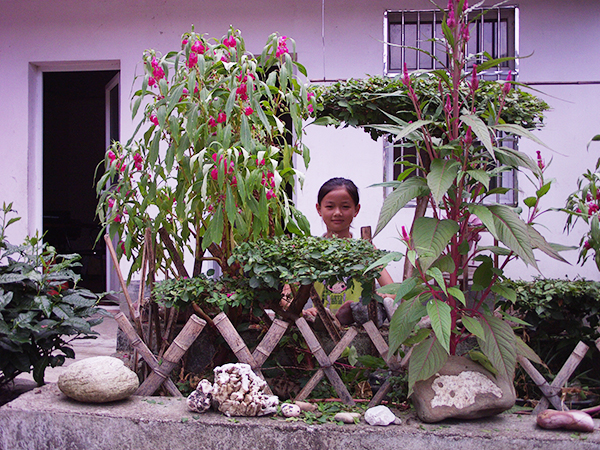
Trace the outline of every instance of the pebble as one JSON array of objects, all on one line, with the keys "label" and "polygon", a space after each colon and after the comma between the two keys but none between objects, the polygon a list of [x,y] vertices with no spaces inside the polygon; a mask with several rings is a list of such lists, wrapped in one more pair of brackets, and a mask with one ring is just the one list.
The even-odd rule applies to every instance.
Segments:
[{"label": "pebble", "polygon": [[295,404],[296,405],[303,411],[313,412],[317,410],[317,405],[316,405],[312,403],[300,401],[296,401]]},{"label": "pebble", "polygon": [[360,418],[361,414],[359,413],[343,412],[336,414],[333,419],[337,422],[342,422],[348,424],[352,424],[356,423],[354,418]]},{"label": "pebble", "polygon": [[285,403],[281,405],[281,412],[284,416],[289,418],[292,417],[298,417],[301,413],[301,409],[297,404]]},{"label": "pebble", "polygon": [[365,413],[365,420],[369,425],[376,426],[387,426],[391,424],[399,424],[400,419],[397,418],[389,408],[383,405],[381,405],[368,409]]}]

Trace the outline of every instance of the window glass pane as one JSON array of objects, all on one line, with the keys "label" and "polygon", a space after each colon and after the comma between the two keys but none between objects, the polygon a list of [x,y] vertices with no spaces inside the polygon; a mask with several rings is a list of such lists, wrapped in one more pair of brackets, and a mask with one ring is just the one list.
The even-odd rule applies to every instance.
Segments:
[{"label": "window glass pane", "polygon": [[[405,23],[405,34],[404,32],[405,45],[409,47],[417,47],[417,23]],[[418,68],[417,61],[417,51],[413,49],[407,48],[405,50],[405,61],[407,65],[408,70],[415,70]]]},{"label": "window glass pane", "polygon": [[489,22],[484,22],[483,27],[483,51],[487,52],[494,57],[495,57],[494,33],[494,24]]},{"label": "window glass pane", "polygon": [[431,41],[433,32],[433,25],[430,21],[430,23],[421,23],[419,31],[420,33],[420,42],[419,48],[423,49],[426,53],[420,52],[419,57],[419,68],[424,69],[432,69],[432,58],[427,53],[431,54],[433,50],[433,42]]},{"label": "window glass pane", "polygon": [[[389,70],[395,71],[402,70],[402,48],[395,46],[389,46]],[[394,23],[389,25],[389,42],[395,44],[402,44],[402,25]]]}]

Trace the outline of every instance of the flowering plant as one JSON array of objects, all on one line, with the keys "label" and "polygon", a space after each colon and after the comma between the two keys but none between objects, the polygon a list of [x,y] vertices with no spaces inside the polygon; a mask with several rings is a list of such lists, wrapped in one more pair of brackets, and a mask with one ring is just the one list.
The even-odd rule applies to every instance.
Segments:
[{"label": "flowering plant", "polygon": [[[486,54],[466,55],[469,32],[468,15],[470,11],[466,0],[449,0],[442,26],[448,61],[446,68],[419,75],[409,75],[405,67],[401,78],[404,88],[402,95],[408,96],[412,105],[413,116],[410,121],[395,116],[395,124],[376,127],[417,148],[418,163],[402,162],[404,169],[398,180],[381,184],[395,189],[384,200],[376,231],[380,232],[397,212],[413,199],[417,202],[414,220],[411,229],[402,228],[401,239],[407,247],[405,277],[403,283],[386,286],[379,291],[394,294],[400,304],[392,319],[390,327],[390,352],[396,352],[402,344],[414,345],[409,362],[409,391],[415,382],[431,377],[444,365],[449,355],[456,355],[458,344],[475,335],[481,352],[502,379],[513,380],[518,353],[537,361],[536,356],[514,333],[510,325],[494,314],[494,295],[514,300],[515,292],[498,282],[504,278],[503,270],[509,262],[517,258],[537,268],[534,249],[538,249],[554,258],[565,261],[533,226],[541,213],[540,202],[552,183],[544,178],[545,165],[540,154],[537,162],[518,150],[503,145],[503,139],[510,135],[526,137],[541,142],[519,123],[507,123],[501,113],[514,90],[512,76],[498,83],[501,87],[497,96],[486,98],[487,107],[482,109],[477,99],[481,94],[478,74],[506,60],[490,60]],[[536,187],[535,195],[523,200],[529,212],[524,219],[519,216],[522,209],[492,202],[493,194],[508,192],[509,188],[493,187],[493,181],[505,170],[527,171]],[[415,87],[423,79],[435,78],[438,95],[423,99]],[[431,328],[419,329],[417,324],[426,315],[431,319]],[[493,245],[481,245],[480,240],[487,234],[494,238]],[[473,59],[478,63],[469,67],[467,62]],[[469,268],[476,266],[471,278]]]},{"label": "flowering plant", "polygon": [[[580,250],[579,254],[578,263],[584,264],[590,256],[590,251],[593,252],[594,260],[598,269],[600,270],[600,225],[598,214],[600,207],[600,159],[598,159],[593,172],[588,169],[577,182],[578,188],[568,197],[564,211],[568,213],[568,216],[565,228],[568,231],[572,230],[578,219],[582,219],[591,229],[581,237],[579,246]],[[600,135],[596,135],[588,144],[588,149],[591,141],[600,141]]]},{"label": "flowering plant", "polygon": [[[104,174],[96,186],[100,197],[97,212],[109,234],[120,238],[118,253],[133,259],[130,275],[141,267],[144,230],[150,226],[154,238],[161,229],[166,232],[181,260],[186,250],[195,257],[193,276],[199,275],[204,253],[208,249],[225,273],[235,271],[227,262],[233,248],[240,242],[281,234],[286,231],[298,234],[309,233],[309,223],[289,199],[296,179],[303,180],[293,166],[293,153],[301,154],[308,166],[309,151],[302,143],[302,120],[313,108],[314,101],[305,86],[294,77],[294,68],[306,76],[304,67],[292,59],[288,45],[295,46],[293,39],[274,34],[269,37],[261,55],[256,57],[247,52],[239,30],[231,29],[220,41],[191,31],[183,35],[180,50],[162,55],[154,50],[145,50],[141,87],[134,93],[132,105],[133,117],[142,114],[134,136],[125,143],[115,142],[106,154]],[[156,267],[167,273],[172,271],[173,252],[167,253],[168,243],[160,241],[156,253]],[[143,137],[137,138],[138,131],[144,128]]]}]

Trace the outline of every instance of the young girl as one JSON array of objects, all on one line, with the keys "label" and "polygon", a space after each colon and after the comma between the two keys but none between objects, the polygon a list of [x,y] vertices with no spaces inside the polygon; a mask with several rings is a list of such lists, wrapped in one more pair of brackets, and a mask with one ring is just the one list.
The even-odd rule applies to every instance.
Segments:
[{"label": "young girl", "polygon": [[[318,193],[316,208],[325,223],[327,230],[323,237],[330,238],[353,238],[352,234],[350,230],[353,219],[356,217],[360,210],[359,195],[358,188],[351,180],[343,178],[332,178],[323,184]],[[341,306],[336,316],[342,325],[352,323],[348,317],[351,302],[347,302]],[[383,286],[394,282],[388,272],[384,269],[378,279],[380,286]]]}]

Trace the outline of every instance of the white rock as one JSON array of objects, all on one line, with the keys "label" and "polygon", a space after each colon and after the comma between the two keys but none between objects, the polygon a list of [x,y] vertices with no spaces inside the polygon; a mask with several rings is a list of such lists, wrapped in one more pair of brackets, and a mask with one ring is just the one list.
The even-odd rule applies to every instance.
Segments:
[{"label": "white rock", "polygon": [[285,403],[281,405],[281,413],[286,417],[298,417],[301,413],[301,409],[298,405],[289,403]]},{"label": "white rock", "polygon": [[348,424],[354,424],[355,422],[355,418],[360,418],[361,414],[359,413],[345,412],[342,412],[338,413],[334,416],[333,420],[337,422],[342,422]]},{"label": "white rock", "polygon": [[187,403],[188,407],[191,411],[202,413],[210,409],[212,402],[213,385],[207,380],[203,378],[198,385],[195,391],[190,394],[187,399]]},{"label": "white rock", "polygon": [[376,426],[387,426],[391,424],[396,422],[396,417],[389,408],[383,405],[380,405],[375,407],[370,408],[366,411],[364,416],[365,420],[369,425]]},{"label": "white rock", "polygon": [[223,365],[214,369],[215,378],[212,395],[213,400],[218,406],[218,410],[228,416],[259,416],[276,413],[279,400],[277,396],[269,395],[265,392],[266,382],[256,375],[248,364],[237,363]]},{"label": "white rock", "polygon": [[99,356],[81,360],[72,364],[60,375],[57,383],[60,390],[70,398],[83,402],[102,403],[125,399],[134,393],[139,386],[139,380],[136,374],[125,366],[124,362],[117,358],[106,356]]}]

